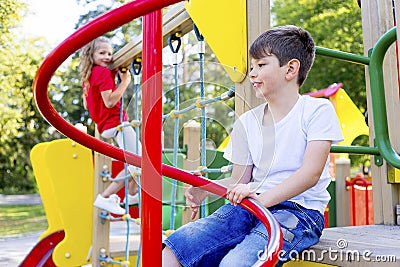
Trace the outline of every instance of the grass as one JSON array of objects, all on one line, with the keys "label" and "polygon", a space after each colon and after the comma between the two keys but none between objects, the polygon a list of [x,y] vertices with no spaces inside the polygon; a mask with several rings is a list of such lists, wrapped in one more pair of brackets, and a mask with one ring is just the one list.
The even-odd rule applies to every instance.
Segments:
[{"label": "grass", "polygon": [[46,230],[47,226],[47,220],[45,214],[44,209],[42,205],[5,205],[0,207],[0,236],[13,235]]}]

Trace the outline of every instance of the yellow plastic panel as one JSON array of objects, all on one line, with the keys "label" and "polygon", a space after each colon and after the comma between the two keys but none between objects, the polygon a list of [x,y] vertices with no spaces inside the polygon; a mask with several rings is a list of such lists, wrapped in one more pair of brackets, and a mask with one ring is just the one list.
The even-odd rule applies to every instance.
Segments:
[{"label": "yellow plastic panel", "polygon": [[369,129],[365,122],[364,116],[357,107],[351,99],[343,89],[339,89],[336,94],[330,97],[330,99],[334,105],[336,110],[337,115],[340,123],[342,132],[344,137],[344,141],[339,143],[341,145],[350,146],[357,137],[361,135],[369,135]]},{"label": "yellow plastic panel", "polygon": [[395,176],[394,183],[400,183],[400,170],[399,169],[395,169]]},{"label": "yellow plastic panel", "polygon": [[244,79],[247,72],[247,19],[246,0],[192,0],[186,1],[185,6],[190,16],[205,39],[210,47],[213,51],[233,82],[240,82]]},{"label": "yellow plastic panel", "polygon": [[35,177],[43,205],[46,214],[48,225],[47,230],[40,236],[39,240],[52,233],[63,229],[63,225],[58,209],[58,207],[55,201],[56,196],[54,190],[53,185],[47,166],[46,162],[44,159],[45,151],[49,144],[50,143],[42,143],[35,145],[31,151],[30,157]]},{"label": "yellow plastic panel", "polygon": [[387,172],[388,170],[388,182],[391,183],[400,183],[400,170],[395,168],[391,166],[389,166]]},{"label": "yellow plastic panel", "polygon": [[230,140],[230,136],[227,136],[220,145],[217,150],[221,151],[225,151],[226,148]]},{"label": "yellow plastic panel", "polygon": [[51,142],[45,150],[44,157],[52,181],[55,194],[55,199],[61,219],[63,223],[65,234],[64,240],[57,245],[53,253],[53,260],[57,266],[80,266],[88,263],[86,262],[92,242],[93,193],[94,180],[93,178],[94,174],[92,154],[91,150],[76,143],[68,139],[64,139]]}]

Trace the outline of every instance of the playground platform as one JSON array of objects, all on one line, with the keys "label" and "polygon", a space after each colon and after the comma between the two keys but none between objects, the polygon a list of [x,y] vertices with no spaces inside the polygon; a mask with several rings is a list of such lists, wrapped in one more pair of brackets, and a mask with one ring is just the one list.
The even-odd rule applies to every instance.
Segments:
[{"label": "playground platform", "polygon": [[330,266],[363,267],[372,267],[384,264],[385,267],[400,266],[400,226],[396,225],[365,225],[363,226],[335,227],[324,229],[320,242],[310,248],[300,255],[300,258],[306,261],[319,262]]}]

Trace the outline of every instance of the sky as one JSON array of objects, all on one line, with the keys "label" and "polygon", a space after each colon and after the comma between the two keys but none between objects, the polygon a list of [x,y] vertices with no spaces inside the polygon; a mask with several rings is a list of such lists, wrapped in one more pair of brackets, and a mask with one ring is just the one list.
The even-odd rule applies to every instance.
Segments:
[{"label": "sky", "polygon": [[29,15],[25,17],[23,25],[23,33],[29,36],[42,36],[46,38],[51,45],[57,45],[74,32],[74,27],[79,18],[80,10],[75,0],[25,0],[29,7]]}]

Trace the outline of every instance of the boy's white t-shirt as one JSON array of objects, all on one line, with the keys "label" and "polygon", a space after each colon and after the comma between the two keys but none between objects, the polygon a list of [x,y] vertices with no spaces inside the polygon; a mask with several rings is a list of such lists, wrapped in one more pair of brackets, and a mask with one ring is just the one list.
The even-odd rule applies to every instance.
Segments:
[{"label": "boy's white t-shirt", "polygon": [[[252,188],[256,188],[256,193],[261,193],[279,184],[301,167],[307,143],[314,140],[330,140],[333,144],[343,140],[341,129],[333,106],[327,99],[315,98],[308,96],[299,96],[298,101],[288,114],[279,122],[271,126],[262,126],[264,112],[267,102],[241,115],[235,123],[224,157],[232,163],[242,165],[254,165],[252,175]],[[327,188],[331,180],[329,172],[329,156],[317,185],[290,199],[306,208],[317,210],[323,214],[330,197]]]}]

